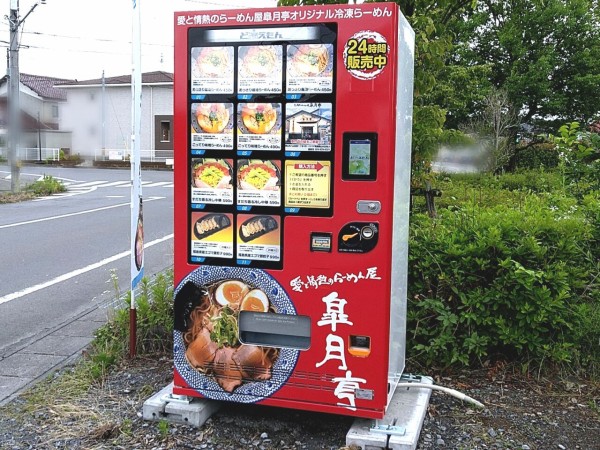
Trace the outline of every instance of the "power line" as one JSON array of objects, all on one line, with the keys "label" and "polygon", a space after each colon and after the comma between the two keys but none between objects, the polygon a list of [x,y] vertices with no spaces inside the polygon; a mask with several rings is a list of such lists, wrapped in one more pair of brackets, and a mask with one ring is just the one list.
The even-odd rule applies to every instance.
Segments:
[{"label": "power line", "polygon": [[[84,40],[99,42],[113,43],[123,45],[127,44],[131,44],[131,41],[116,40],[112,39],[98,38],[91,38],[83,36],[71,36],[31,31],[22,31],[21,34],[37,35],[43,37],[52,37],[77,40],[79,41]],[[141,44],[146,46],[167,47],[172,47],[172,45],[166,44],[152,43],[144,42]]]},{"label": "power line", "polygon": [[[87,40],[91,41],[112,43],[125,44],[131,44],[131,41],[126,41],[110,39],[102,38],[93,38],[77,36],[72,36],[55,34],[39,32],[35,31],[24,31],[25,34],[37,35],[47,37],[55,37],[68,39],[83,40]],[[153,43],[142,43],[142,45],[164,47],[172,47],[172,45]]]}]

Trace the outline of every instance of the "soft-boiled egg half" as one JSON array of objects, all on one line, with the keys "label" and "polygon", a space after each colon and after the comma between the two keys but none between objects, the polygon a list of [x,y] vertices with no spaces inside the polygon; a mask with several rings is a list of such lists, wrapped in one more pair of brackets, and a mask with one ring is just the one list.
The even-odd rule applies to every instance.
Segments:
[{"label": "soft-boiled egg half", "polygon": [[241,310],[245,311],[260,312],[267,312],[269,308],[269,301],[265,293],[258,289],[253,289],[246,294],[241,303]]},{"label": "soft-boiled egg half", "polygon": [[245,283],[237,280],[229,280],[220,284],[215,291],[215,299],[218,304],[224,306],[228,306],[233,309],[238,309],[242,301],[250,289]]}]

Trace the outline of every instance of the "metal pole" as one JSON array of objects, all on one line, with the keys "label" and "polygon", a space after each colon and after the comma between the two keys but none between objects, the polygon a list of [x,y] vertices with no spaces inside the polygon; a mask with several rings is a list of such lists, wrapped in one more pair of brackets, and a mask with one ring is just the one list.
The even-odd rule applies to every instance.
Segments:
[{"label": "metal pole", "polygon": [[39,158],[39,162],[43,161],[42,160],[42,155],[41,136],[41,129],[40,114],[38,111],[37,115],[38,127],[38,142]]},{"label": "metal pole", "polygon": [[20,81],[18,55],[19,42],[18,42],[19,14],[19,0],[11,0],[10,5],[9,25],[10,29],[9,58],[9,68],[8,113],[9,137],[8,157],[9,157],[11,169],[11,190],[14,194],[20,192],[20,168],[18,150],[20,138],[20,107],[19,103]]},{"label": "metal pole", "polygon": [[105,135],[106,137],[106,133],[105,120],[106,116],[105,97],[105,73],[103,69],[102,74],[102,153],[103,157],[105,154],[106,140]]},{"label": "metal pole", "polygon": [[134,289],[143,276],[144,266],[143,250],[140,259],[136,259],[138,246],[137,239],[141,241],[139,245],[143,246],[143,225],[141,171],[140,148],[141,124],[142,83],[141,70],[141,19],[140,6],[141,0],[133,0],[132,47],[132,58],[133,66],[131,82],[132,90],[132,116],[131,153],[130,161],[131,165],[131,246],[132,250],[131,259],[131,293],[130,316],[130,357],[134,358],[136,353],[137,314]]}]

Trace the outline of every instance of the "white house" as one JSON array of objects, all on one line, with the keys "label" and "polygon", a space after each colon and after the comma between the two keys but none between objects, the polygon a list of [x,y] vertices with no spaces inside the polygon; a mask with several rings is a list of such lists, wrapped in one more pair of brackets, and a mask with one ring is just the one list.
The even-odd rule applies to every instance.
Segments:
[{"label": "white house", "polygon": [[[67,101],[61,105],[60,118],[60,129],[69,131],[72,137],[71,152],[79,155],[86,160],[120,159],[129,156],[131,144],[131,106],[132,102],[131,75],[127,75],[72,82],[59,85],[67,94]],[[161,71],[142,73],[142,116],[140,149],[142,160],[162,160],[173,157],[173,74]]]},{"label": "white house", "polygon": [[[22,159],[38,159],[40,150],[45,148],[66,149],[70,148],[71,138],[69,133],[60,129],[60,107],[66,102],[66,91],[60,88],[63,83],[70,83],[74,80],[63,79],[20,73],[20,89],[19,102],[21,113],[22,138],[20,147],[23,149],[19,156]],[[4,152],[7,142],[6,135],[8,131],[7,127],[8,113],[7,109],[8,81],[8,75],[0,78],[0,152]],[[48,156],[44,151],[44,158]]]}]

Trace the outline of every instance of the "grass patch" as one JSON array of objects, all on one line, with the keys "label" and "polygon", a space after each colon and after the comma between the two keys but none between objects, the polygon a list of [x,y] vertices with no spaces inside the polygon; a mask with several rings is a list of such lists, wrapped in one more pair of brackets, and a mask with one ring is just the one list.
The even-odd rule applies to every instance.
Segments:
[{"label": "grass patch", "polygon": [[45,196],[52,195],[56,193],[64,192],[67,190],[63,183],[53,177],[48,175],[44,175],[42,179],[35,182],[27,186],[25,190],[34,194],[38,196]]},{"label": "grass patch", "polygon": [[49,175],[44,175],[42,179],[28,185],[20,192],[16,193],[8,192],[0,193],[0,204],[16,203],[33,199],[40,196],[47,196],[67,191],[67,189],[62,182]]}]

